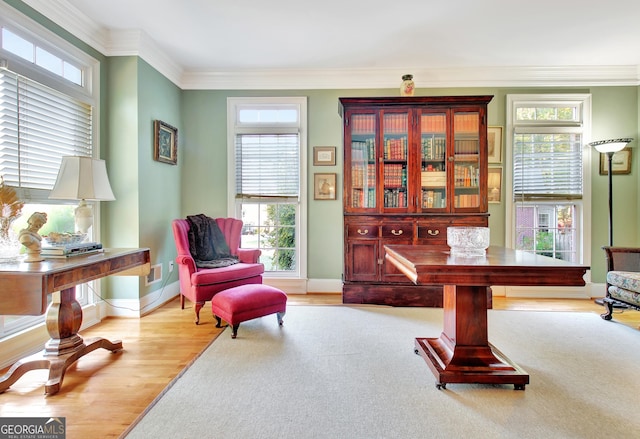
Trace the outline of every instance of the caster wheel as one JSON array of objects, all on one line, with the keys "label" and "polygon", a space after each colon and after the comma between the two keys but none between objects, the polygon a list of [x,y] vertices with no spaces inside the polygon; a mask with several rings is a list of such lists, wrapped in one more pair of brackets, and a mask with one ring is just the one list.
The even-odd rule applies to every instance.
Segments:
[{"label": "caster wheel", "polygon": [[446,388],[446,383],[436,383],[436,388],[439,390],[445,390]]},{"label": "caster wheel", "polygon": [[414,349],[414,353],[417,355],[419,355],[419,353],[418,349]]}]

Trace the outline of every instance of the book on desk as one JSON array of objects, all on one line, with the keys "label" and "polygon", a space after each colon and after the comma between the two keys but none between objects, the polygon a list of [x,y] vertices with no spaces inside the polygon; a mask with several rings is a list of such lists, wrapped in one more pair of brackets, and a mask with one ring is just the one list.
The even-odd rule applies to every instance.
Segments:
[{"label": "book on desk", "polygon": [[87,243],[78,243],[55,246],[43,246],[41,250],[41,256],[45,258],[65,258],[93,253],[101,252],[103,247],[101,243],[93,242],[89,242]]}]

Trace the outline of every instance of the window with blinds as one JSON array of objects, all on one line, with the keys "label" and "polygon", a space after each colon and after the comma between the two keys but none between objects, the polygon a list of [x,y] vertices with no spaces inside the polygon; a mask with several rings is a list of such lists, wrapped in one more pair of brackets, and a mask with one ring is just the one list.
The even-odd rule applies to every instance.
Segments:
[{"label": "window with blinds", "polygon": [[229,168],[230,214],[243,220],[242,248],[255,248],[261,250],[260,262],[265,265],[265,276],[304,279],[306,275],[305,243],[306,225],[304,203],[306,185],[303,177],[306,145],[306,97],[285,97],[253,98],[228,98],[229,141],[228,146]]},{"label": "window with blinds", "polygon": [[236,198],[269,198],[298,199],[300,182],[299,172],[300,164],[299,134],[239,134],[236,138]]},{"label": "window with blinds", "polygon": [[45,199],[55,182],[62,156],[69,155],[92,156],[92,106],[6,69],[0,69],[0,150],[0,174],[7,184],[21,190],[28,190],[30,199]]},{"label": "window with blinds", "polygon": [[577,262],[583,259],[584,208],[585,198],[585,172],[584,141],[590,102],[588,95],[508,95],[507,102],[509,116],[507,131],[512,133],[507,145],[511,150],[511,170],[510,205],[512,209],[512,233],[511,240],[513,248],[560,259]]},{"label": "window with blinds", "polygon": [[524,133],[515,133],[513,141],[513,194],[515,199],[527,200],[560,198],[565,199],[581,198],[583,193],[582,144],[582,137],[580,133],[567,133],[553,132],[541,133],[528,132]]}]

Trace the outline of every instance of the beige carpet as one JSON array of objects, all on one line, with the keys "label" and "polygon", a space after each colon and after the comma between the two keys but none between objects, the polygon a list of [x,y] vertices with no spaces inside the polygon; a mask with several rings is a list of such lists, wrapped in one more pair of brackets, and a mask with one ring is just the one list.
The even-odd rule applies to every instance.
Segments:
[{"label": "beige carpet", "polygon": [[272,438],[276,439],[337,438],[351,439],[390,438],[636,438],[640,429],[640,331],[612,322],[604,322],[597,314],[551,312],[489,311],[489,335],[490,341],[531,375],[525,391],[515,391],[512,385],[447,384],[447,390],[436,390],[435,379],[422,358],[413,352],[414,338],[438,336],[442,327],[442,309],[359,306],[289,306],[284,327],[279,329],[274,315],[241,324],[237,339],[231,340],[229,328],[188,369],[129,432],[126,439],[147,438]]}]

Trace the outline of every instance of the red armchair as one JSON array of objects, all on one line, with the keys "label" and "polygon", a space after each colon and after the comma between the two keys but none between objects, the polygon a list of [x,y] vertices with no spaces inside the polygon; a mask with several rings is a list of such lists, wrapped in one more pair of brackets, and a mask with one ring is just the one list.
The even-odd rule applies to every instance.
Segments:
[{"label": "red armchair", "polygon": [[178,266],[180,289],[180,300],[182,309],[184,309],[184,297],[188,298],[193,303],[196,316],[195,324],[199,324],[199,313],[206,301],[210,301],[215,294],[221,291],[244,284],[261,284],[265,266],[257,261],[261,253],[260,249],[240,249],[243,221],[233,218],[216,218],[216,222],[224,235],[232,255],[238,256],[240,263],[220,268],[198,268],[190,252],[188,233],[191,224],[185,219],[176,219],[172,221],[172,226],[177,252],[176,262]]}]

